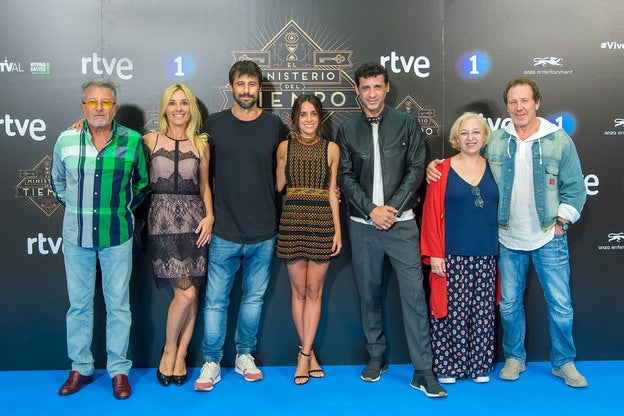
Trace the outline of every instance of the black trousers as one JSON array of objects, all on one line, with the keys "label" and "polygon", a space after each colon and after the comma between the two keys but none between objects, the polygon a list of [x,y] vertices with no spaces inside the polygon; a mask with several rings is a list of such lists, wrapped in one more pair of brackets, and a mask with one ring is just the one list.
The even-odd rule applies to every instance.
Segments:
[{"label": "black trousers", "polygon": [[415,220],[396,222],[391,229],[384,231],[377,230],[371,225],[364,224],[351,220],[349,224],[353,266],[360,297],[362,327],[366,339],[369,356],[382,356],[387,348],[383,328],[383,307],[381,302],[384,260],[387,255],[395,271],[398,280],[405,332],[410,358],[416,370],[430,370],[432,366],[432,357],[427,304],[425,299],[419,241],[419,231]]}]

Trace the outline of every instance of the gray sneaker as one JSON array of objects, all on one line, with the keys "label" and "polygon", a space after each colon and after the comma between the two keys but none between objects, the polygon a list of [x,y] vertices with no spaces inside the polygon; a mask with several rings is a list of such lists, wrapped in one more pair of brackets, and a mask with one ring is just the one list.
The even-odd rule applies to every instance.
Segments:
[{"label": "gray sneaker", "polygon": [[577,370],[573,362],[569,362],[563,366],[560,370],[553,369],[552,373],[556,376],[564,379],[566,385],[577,388],[587,387],[588,383],[584,376],[581,375]]},{"label": "gray sneaker", "polygon": [[447,393],[445,389],[440,385],[431,370],[420,370],[422,371],[415,370],[410,386],[414,388],[423,392],[427,397],[432,398],[442,398],[447,397]]},{"label": "gray sneaker", "polygon": [[371,357],[369,362],[367,366],[363,370],[361,374],[361,380],[369,382],[375,382],[379,380],[381,375],[382,374],[387,371],[388,367],[383,358],[384,357]]},{"label": "gray sneaker", "polygon": [[499,378],[503,380],[512,381],[518,380],[520,373],[526,370],[525,364],[513,358],[508,358],[503,368],[499,374]]}]

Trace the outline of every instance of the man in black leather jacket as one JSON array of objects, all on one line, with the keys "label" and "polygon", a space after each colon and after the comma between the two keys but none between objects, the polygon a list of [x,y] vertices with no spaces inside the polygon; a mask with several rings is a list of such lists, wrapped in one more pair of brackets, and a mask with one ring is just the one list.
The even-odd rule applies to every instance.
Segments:
[{"label": "man in black leather jacket", "polygon": [[361,65],[355,73],[356,88],[363,111],[341,125],[336,139],[341,151],[339,174],[341,189],[350,207],[349,225],[353,266],[360,296],[362,325],[370,358],[369,362],[362,372],[361,379],[370,382],[377,381],[387,368],[384,356],[386,344],[383,328],[383,309],[381,301],[384,257],[388,256],[398,279],[408,349],[415,368],[411,386],[422,391],[429,397],[444,397],[448,394],[438,383],[432,372],[432,359],[427,308],[424,291],[419,245],[419,232],[412,209],[417,201],[416,191],[422,181],[425,155],[425,148],[418,121],[413,115],[385,106],[385,96],[389,90],[388,71],[376,62]]}]

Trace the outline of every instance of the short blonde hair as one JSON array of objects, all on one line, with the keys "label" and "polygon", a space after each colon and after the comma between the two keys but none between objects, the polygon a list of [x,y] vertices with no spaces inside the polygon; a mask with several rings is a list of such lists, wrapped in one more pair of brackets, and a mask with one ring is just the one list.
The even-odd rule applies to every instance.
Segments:
[{"label": "short blonde hair", "polygon": [[487,145],[491,136],[491,130],[488,124],[484,118],[478,114],[473,112],[464,112],[453,124],[450,131],[449,143],[451,144],[452,148],[459,151],[460,150],[459,141],[459,131],[462,124],[469,119],[473,118],[478,121],[483,129],[484,133],[484,141],[483,146]]}]

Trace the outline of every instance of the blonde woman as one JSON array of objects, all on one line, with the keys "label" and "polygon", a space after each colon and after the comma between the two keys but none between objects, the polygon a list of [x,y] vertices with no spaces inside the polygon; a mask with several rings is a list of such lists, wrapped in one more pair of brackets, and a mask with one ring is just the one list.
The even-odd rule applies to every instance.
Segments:
[{"label": "blonde woman", "polygon": [[208,178],[210,155],[207,134],[199,134],[202,122],[196,98],[189,88],[183,84],[172,84],[161,95],[157,132],[150,132],[143,137],[150,154],[150,181],[152,197],[148,215],[148,234],[152,254],[153,272],[157,288],[170,287],[173,291],[173,297],[168,310],[166,329],[166,340],[157,372],[158,381],[165,387],[172,382],[177,385],[183,384],[187,376],[185,359],[197,316],[198,292],[205,283],[207,275],[207,245],[211,238],[214,220],[210,187]]},{"label": "blonde woman", "polygon": [[425,262],[431,265],[430,283],[431,289],[431,335],[434,371],[440,383],[450,384],[459,379],[471,378],[478,383],[487,383],[494,364],[494,323],[496,260],[498,253],[498,233],[497,222],[498,190],[486,159],[481,154],[481,150],[488,142],[491,132],[485,120],[475,113],[466,112],[457,119],[451,128],[449,141],[458,154],[446,160],[437,167],[442,174],[442,179],[428,185],[423,211],[421,234],[421,250]]}]

